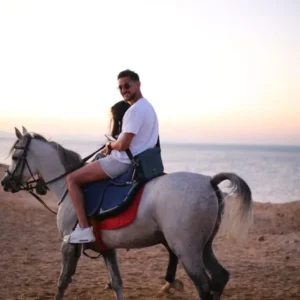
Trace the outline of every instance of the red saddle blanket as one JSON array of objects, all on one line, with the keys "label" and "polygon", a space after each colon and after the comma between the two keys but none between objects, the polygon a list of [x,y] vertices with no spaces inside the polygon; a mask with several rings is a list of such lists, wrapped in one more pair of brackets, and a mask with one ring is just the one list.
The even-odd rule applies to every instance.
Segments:
[{"label": "red saddle blanket", "polygon": [[100,221],[90,218],[89,219],[89,225],[93,227],[93,231],[96,238],[96,242],[99,249],[102,252],[109,250],[104,244],[101,238],[100,234],[100,230],[109,230],[118,229],[127,226],[132,223],[135,219],[138,209],[143,192],[145,186],[143,186],[138,192],[127,209],[118,215]]}]

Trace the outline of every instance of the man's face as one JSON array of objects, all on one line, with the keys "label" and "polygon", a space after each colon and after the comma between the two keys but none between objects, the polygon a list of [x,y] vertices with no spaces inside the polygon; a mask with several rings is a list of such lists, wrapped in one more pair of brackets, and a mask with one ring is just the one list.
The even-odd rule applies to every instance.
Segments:
[{"label": "man's face", "polygon": [[138,81],[134,81],[132,80],[128,77],[123,77],[125,78],[120,78],[118,81],[119,87],[118,85],[121,94],[126,102],[129,102],[136,99],[139,92],[140,84]]}]

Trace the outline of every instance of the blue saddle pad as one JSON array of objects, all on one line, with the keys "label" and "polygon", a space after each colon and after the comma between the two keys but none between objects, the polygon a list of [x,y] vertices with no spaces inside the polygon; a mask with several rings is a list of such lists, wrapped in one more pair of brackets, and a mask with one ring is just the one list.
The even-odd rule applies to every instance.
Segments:
[{"label": "blue saddle pad", "polygon": [[84,194],[85,203],[85,207],[86,213],[88,217],[94,217],[98,219],[103,219],[110,216],[116,215],[122,211],[130,204],[131,200],[138,190],[139,186],[131,181],[133,171],[131,168],[129,171],[114,179],[110,179],[99,181],[84,185],[82,189]]}]

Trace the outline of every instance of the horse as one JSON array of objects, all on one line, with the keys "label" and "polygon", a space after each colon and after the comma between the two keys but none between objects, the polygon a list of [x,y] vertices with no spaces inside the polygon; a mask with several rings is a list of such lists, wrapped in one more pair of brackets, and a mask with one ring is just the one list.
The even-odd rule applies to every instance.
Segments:
[{"label": "horse", "polygon": [[[251,224],[252,206],[253,202],[250,187],[242,178],[233,173],[219,173],[212,177],[190,172],[174,172],[154,179],[146,183],[140,202],[135,220],[130,225],[114,230],[101,230],[102,241],[109,250],[102,253],[111,278],[111,285],[117,300],[123,300],[122,280],[120,275],[116,253],[116,249],[126,249],[141,248],[161,244],[171,250],[176,259],[172,266],[177,266],[176,258],[180,260],[187,274],[194,284],[200,300],[220,300],[223,291],[229,279],[229,272],[220,264],[215,256],[212,246],[213,241],[220,227],[224,211],[225,203],[222,193],[217,186],[226,179],[232,183],[230,187],[235,196],[234,207],[236,212],[232,217],[231,235],[238,239],[246,236]],[[57,143],[49,141],[39,134],[29,133],[23,126],[23,135],[19,130],[15,129],[17,139],[11,148],[12,162],[1,182],[5,191],[17,192],[25,186],[34,175],[39,174],[48,183],[48,187],[54,192],[59,200],[63,198],[66,190],[65,174],[80,164],[80,156],[72,150],[66,149]],[[58,281],[55,299],[62,300],[65,292],[75,273],[78,260],[80,256],[79,246],[62,242],[61,250],[62,254],[62,266]],[[57,226],[61,237],[71,233],[77,221],[76,214],[68,194],[59,205],[57,216]],[[170,272],[175,275],[176,269]]]}]

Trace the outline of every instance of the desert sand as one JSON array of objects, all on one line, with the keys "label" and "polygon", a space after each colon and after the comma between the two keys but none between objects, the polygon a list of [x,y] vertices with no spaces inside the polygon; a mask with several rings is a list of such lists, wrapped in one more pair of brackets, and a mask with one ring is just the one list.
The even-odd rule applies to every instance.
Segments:
[{"label": "desert sand", "polygon": [[[247,241],[241,244],[235,243],[221,236],[217,236],[214,243],[214,247],[216,255],[222,264],[231,273],[231,278],[225,289],[223,299],[252,299],[277,300],[300,299],[300,200],[292,203],[281,204],[259,203],[254,203],[253,222]],[[0,300],[17,299],[53,299],[60,270],[60,237],[57,230],[55,216],[42,207],[28,192],[20,192],[16,194],[6,193],[0,188],[0,232],[1,236],[0,281]],[[177,278],[183,282],[185,287],[184,291],[173,290],[168,294],[161,294],[160,289],[164,284],[164,277],[168,260],[168,253],[161,245],[150,248],[126,251],[118,250],[119,263],[123,281],[125,299],[171,299],[175,300],[190,299],[198,299],[195,288],[179,264]],[[108,280],[107,272],[102,259],[92,260],[82,255],[72,282],[67,291],[64,299],[97,299],[110,300],[115,299],[112,291],[103,289]],[[52,209],[57,209],[57,200],[50,191],[44,198]],[[4,166],[0,166],[0,178],[4,173]]]}]

